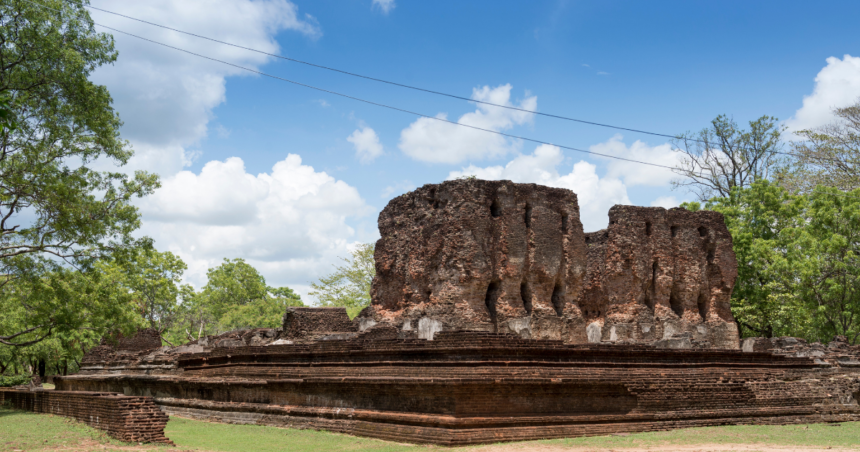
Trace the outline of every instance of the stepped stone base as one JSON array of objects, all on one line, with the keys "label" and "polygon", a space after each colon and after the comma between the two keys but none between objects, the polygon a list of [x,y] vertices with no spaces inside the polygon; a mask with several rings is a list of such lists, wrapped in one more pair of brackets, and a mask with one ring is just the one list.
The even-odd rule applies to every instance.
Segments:
[{"label": "stepped stone base", "polygon": [[860,369],[817,364],[812,359],[734,350],[692,349],[662,349],[638,345],[569,345],[560,341],[523,339],[515,335],[468,332],[439,332],[433,341],[414,339],[356,339],[302,344],[217,348],[207,353],[186,354],[133,373],[134,364],[125,363],[122,370],[108,366],[79,375],[56,378],[58,390],[121,392],[131,396],[149,396],[169,414],[213,421],[321,429],[397,441],[451,445],[659,430],[686,427],[734,424],[779,424],[860,421]]}]

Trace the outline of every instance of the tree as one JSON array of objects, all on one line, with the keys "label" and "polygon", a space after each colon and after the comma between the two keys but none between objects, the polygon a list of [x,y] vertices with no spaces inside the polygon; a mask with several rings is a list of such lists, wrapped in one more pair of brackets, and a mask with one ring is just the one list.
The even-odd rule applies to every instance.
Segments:
[{"label": "tree", "polygon": [[[799,330],[794,322],[798,321],[798,304],[788,303],[783,294],[782,273],[772,265],[781,255],[788,245],[784,232],[803,223],[803,200],[780,187],[765,180],[752,183],[748,188],[734,187],[727,198],[712,198],[705,204],[705,208],[723,213],[727,227],[733,238],[733,247],[738,263],[738,275],[732,295],[732,312],[744,336],[752,335],[769,337]],[[696,207],[685,204],[681,207]]]},{"label": "tree", "polygon": [[860,98],[853,106],[833,109],[837,120],[822,127],[795,132],[803,141],[792,143],[792,151],[799,157],[788,176],[787,184],[792,188],[809,193],[816,185],[832,186],[844,191],[860,188]]},{"label": "tree", "polygon": [[[0,0],[0,91],[10,99],[3,107],[9,113],[0,138],[0,283],[1,297],[8,303],[30,290],[62,284],[59,274],[78,282],[61,264],[83,271],[92,268],[100,258],[116,258],[148,243],[148,239],[134,239],[131,234],[139,227],[139,213],[130,200],[150,193],[159,186],[157,176],[138,171],[132,178],[120,172],[97,171],[92,163],[124,165],[134,152],[119,136],[121,121],[111,105],[111,98],[106,88],[92,83],[88,77],[96,67],[115,61],[117,56],[111,35],[94,32],[92,21],[82,4],[55,0],[42,0],[45,8],[20,0]],[[4,328],[0,333],[0,342],[13,346],[20,346],[58,332],[71,332],[87,322],[105,323],[114,310],[100,303],[73,296],[58,304],[50,297],[43,299],[27,298],[19,330]],[[18,281],[15,294],[7,285]],[[83,279],[98,279],[88,272]],[[76,314],[84,312],[91,318],[85,319]]]},{"label": "tree", "polygon": [[785,159],[778,154],[781,148],[780,139],[782,130],[777,124],[777,118],[765,116],[749,123],[750,127],[748,131],[740,129],[734,121],[723,114],[712,120],[712,126],[701,131],[697,134],[686,133],[679,136],[674,142],[677,151],[683,154],[680,162],[673,171],[683,178],[673,182],[674,188],[685,187],[696,194],[701,202],[715,197],[730,198],[733,188],[743,189],[760,180],[767,180],[785,165]]},{"label": "tree", "polygon": [[126,279],[126,284],[134,294],[140,306],[141,311],[149,326],[159,332],[163,336],[176,320],[177,314],[178,298],[182,289],[180,284],[182,275],[187,268],[186,264],[177,256],[170,252],[160,253],[152,249],[140,249],[131,261],[125,265]]},{"label": "tree", "polygon": [[[72,268],[56,267],[46,271],[34,271],[5,285],[0,293],[0,335],[0,344],[8,346],[31,346],[51,337],[57,337],[68,342],[81,341],[85,335],[89,338],[99,338],[113,332],[131,334],[144,323],[134,301],[134,296],[126,284],[126,276],[120,267],[106,261],[99,261],[89,269],[81,271]],[[51,321],[47,328],[37,327],[47,321]]]},{"label": "tree", "polygon": [[[845,194],[834,187],[817,186],[812,192],[795,194],[770,181],[759,181],[744,189],[734,188],[730,198],[714,198],[705,204],[705,208],[722,212],[733,239],[733,246],[738,262],[738,276],[732,296],[732,310],[743,336],[798,336],[810,340],[827,341],[837,334],[846,335],[853,344],[860,340],[860,189]],[[689,203],[682,206],[696,211],[699,203]]]},{"label": "tree", "polygon": [[776,269],[787,283],[783,290],[805,302],[811,315],[813,331],[809,335],[818,340],[828,340],[837,334],[847,336],[850,342],[856,344],[860,335],[860,188],[846,194],[833,187],[818,186],[806,198],[804,221],[786,232],[788,244],[784,259],[777,261]]},{"label": "tree", "polygon": [[189,340],[195,340],[207,334],[214,334],[237,329],[264,327],[273,328],[280,326],[285,311],[288,306],[304,306],[299,296],[287,287],[268,287],[265,278],[253,267],[240,258],[230,260],[225,258],[222,264],[207,271],[208,281],[199,294],[187,293],[181,309],[181,328],[185,338]]},{"label": "tree", "polygon": [[340,258],[349,265],[343,266],[336,266],[335,272],[322,278],[316,283],[310,284],[313,290],[309,295],[316,296],[321,306],[339,306],[346,307],[351,317],[355,316],[365,307],[369,306],[371,301],[370,292],[372,281],[375,275],[374,244],[358,244],[351,253],[351,258]]},{"label": "tree", "polygon": [[256,300],[265,299],[268,294],[268,288],[264,277],[252,266],[246,263],[244,259],[238,258],[231,261],[225,258],[221,266],[210,268],[207,272],[208,281],[201,294],[215,318],[220,319],[228,310],[251,303]]}]

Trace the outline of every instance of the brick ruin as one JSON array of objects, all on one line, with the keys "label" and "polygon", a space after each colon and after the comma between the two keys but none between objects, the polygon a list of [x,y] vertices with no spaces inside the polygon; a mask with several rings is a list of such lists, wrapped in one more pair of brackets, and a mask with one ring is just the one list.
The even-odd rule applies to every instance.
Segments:
[{"label": "brick ruin", "polygon": [[128,396],[118,393],[38,390],[34,391],[0,388],[0,404],[7,403],[13,408],[73,418],[92,427],[106,431],[109,435],[121,441],[174,444],[164,436],[164,429],[169,418],[150,397]]},{"label": "brick ruin", "polygon": [[583,233],[576,195],[566,190],[510,182],[453,181],[426,186],[393,200],[381,214],[371,306],[351,321],[343,308],[288,308],[280,328],[237,331],[172,348],[149,343],[144,349],[123,343],[101,347],[85,357],[79,374],[54,378],[58,392],[116,393],[150,399],[168,414],[214,421],[321,429],[399,441],[456,445],[732,424],[777,424],[860,421],[860,349],[839,338],[826,347],[789,338],[744,340],[742,346],[728,306],[737,270],[730,237],[719,214],[672,209],[614,206],[607,230]]},{"label": "brick ruin", "polygon": [[669,347],[738,348],[738,330],[731,313],[729,300],[738,273],[730,235],[719,212],[622,206],[610,209],[608,229],[584,234],[576,194],[568,190],[506,181],[475,181],[428,185],[392,200],[379,216],[380,237],[375,252],[377,271],[372,290],[373,305],[361,314],[363,328],[381,323],[429,340],[436,331],[465,330],[517,334],[524,338],[561,340],[571,344],[608,342],[617,343],[646,343]]}]

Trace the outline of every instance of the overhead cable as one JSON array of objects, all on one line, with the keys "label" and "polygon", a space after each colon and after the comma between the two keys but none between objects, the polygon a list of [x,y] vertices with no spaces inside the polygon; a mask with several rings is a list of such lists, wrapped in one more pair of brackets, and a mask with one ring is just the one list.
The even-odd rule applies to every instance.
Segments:
[{"label": "overhead cable", "polygon": [[[470,125],[393,106],[349,95],[270,74],[254,69],[184,49],[144,37],[105,25],[93,21],[94,25],[122,34],[185,53],[270,78],[364,103],[432,120],[503,136],[508,138],[517,139],[538,144],[554,146],[559,148],[601,157],[673,170],[675,167],[586,150],[522,136]],[[29,0],[21,0],[43,8],[61,12],[60,10]],[[860,199],[840,192],[838,195],[856,199]],[[499,107],[507,108],[509,106],[480,102]],[[538,113],[530,110],[519,109],[514,107],[514,109],[533,113]],[[795,155],[776,151],[768,151],[772,153]],[[218,42],[222,42],[213,39],[200,36],[199,37]],[[654,133],[642,132],[662,136],[670,136]],[[242,47],[233,44],[223,43],[237,47]],[[171,28],[155,24],[151,24],[165,28]],[[150,23],[145,21],[128,17],[143,22]],[[474,99],[460,98],[470,101]],[[570,118],[559,117],[565,120]],[[186,33],[179,30],[173,30],[179,32]],[[637,131],[632,129],[624,129],[626,130]],[[700,177],[704,175],[700,173]]]}]

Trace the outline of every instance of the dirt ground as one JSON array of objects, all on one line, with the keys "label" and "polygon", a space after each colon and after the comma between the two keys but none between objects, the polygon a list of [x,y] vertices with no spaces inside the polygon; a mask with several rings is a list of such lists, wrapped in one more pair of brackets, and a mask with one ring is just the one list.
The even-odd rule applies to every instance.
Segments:
[{"label": "dirt ground", "polygon": [[[761,444],[752,445],[746,444],[711,444],[689,445],[665,445],[645,447],[623,448],[613,448],[547,445],[531,444],[511,444],[509,445],[497,445],[469,448],[468,452],[654,452],[658,451],[663,452],[835,452],[855,451],[859,449],[791,446],[785,446]],[[126,451],[193,452],[207,452],[199,449],[187,450],[172,448],[145,446],[124,446],[104,445],[94,441],[86,441],[81,444],[66,448],[61,447],[57,448],[41,449],[47,451],[73,451],[77,452],[90,451]],[[454,452],[459,449],[449,449]]]},{"label": "dirt ground", "polygon": [[628,448],[608,448],[594,447],[543,445],[514,445],[495,445],[472,449],[473,452],[653,452],[657,451],[664,452],[733,452],[737,451],[744,452],[816,452],[855,451],[859,449],[831,448],[792,446],[784,446],[760,444],[751,445],[745,444],[710,444],[688,445],[669,445]]}]

